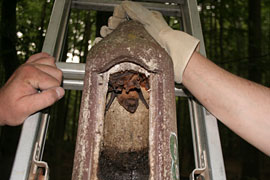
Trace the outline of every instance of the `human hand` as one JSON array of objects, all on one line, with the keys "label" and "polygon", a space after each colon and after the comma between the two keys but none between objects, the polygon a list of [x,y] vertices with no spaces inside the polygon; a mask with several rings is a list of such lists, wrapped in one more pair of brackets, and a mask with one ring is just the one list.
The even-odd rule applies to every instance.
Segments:
[{"label": "human hand", "polygon": [[39,53],[30,57],[25,64],[21,65],[12,75],[6,83],[0,90],[0,125],[9,125],[13,126],[22,124],[27,117],[32,114],[51,105],[55,102],[63,97],[65,93],[63,88],[60,86],[62,79],[62,71],[57,68],[55,64],[55,59],[47,53]]},{"label": "human hand", "polygon": [[114,11],[114,15],[108,19],[108,27],[101,28],[101,33],[102,37],[103,37],[110,33],[114,29],[122,22],[125,20],[126,14],[132,19],[137,21],[143,24],[145,28],[148,32],[168,53],[171,57],[173,61],[174,66],[175,82],[180,83],[182,82],[182,76],[191,56],[195,50],[195,49],[199,50],[198,49],[199,40],[191,36],[184,32],[175,30],[169,27],[160,12],[154,11],[150,11],[138,3],[133,2],[129,1],[123,1],[121,5],[116,7]]},{"label": "human hand", "polygon": [[117,28],[119,24],[127,20],[127,16],[124,10],[121,5],[116,5],[114,9],[113,16],[111,16],[108,20],[108,26],[102,26],[100,30],[100,33],[101,37],[98,37],[95,39],[93,44],[95,45],[96,44],[113,31],[113,30]]}]

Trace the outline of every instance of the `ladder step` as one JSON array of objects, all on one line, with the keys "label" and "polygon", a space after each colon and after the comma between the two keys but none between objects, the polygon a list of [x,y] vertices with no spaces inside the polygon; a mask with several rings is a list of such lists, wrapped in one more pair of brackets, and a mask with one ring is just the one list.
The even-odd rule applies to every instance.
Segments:
[{"label": "ladder step", "polygon": [[153,2],[166,3],[173,3],[180,4],[184,4],[184,0],[148,0],[144,2]]},{"label": "ladder step", "polygon": [[[83,90],[84,79],[85,73],[85,64],[83,63],[72,63],[56,62],[56,66],[63,72],[63,85],[64,89],[77,90]],[[179,87],[175,87],[175,96],[183,97],[187,97],[186,93],[183,91],[183,87],[177,88]]]},{"label": "ladder step", "polygon": [[[184,0],[148,0],[143,2],[148,2],[163,3],[171,3],[180,4],[184,4]],[[92,2],[96,0],[94,0],[71,0],[74,2],[79,2],[81,1],[86,2],[84,1]],[[99,2],[114,2],[119,1],[121,0],[102,0]],[[141,3],[142,3],[142,1],[138,1]]]},{"label": "ladder step", "polygon": [[[77,1],[72,1],[72,8],[77,9],[90,10],[103,11],[107,11],[112,12],[115,6],[121,3],[123,1],[104,0],[75,0]],[[180,9],[178,4],[181,4],[182,0],[170,0],[165,2],[173,2],[173,4],[166,3],[166,4],[159,3],[155,3],[148,2],[140,3],[149,9],[162,12],[163,15],[170,16],[175,16],[180,17],[181,15]],[[155,2],[163,2],[165,1],[159,0],[155,0]],[[152,1],[154,2],[154,0],[150,0]]]}]

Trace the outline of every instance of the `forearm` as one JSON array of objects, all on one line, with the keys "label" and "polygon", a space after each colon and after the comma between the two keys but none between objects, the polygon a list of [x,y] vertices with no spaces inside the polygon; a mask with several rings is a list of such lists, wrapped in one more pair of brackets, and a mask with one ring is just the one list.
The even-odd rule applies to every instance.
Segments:
[{"label": "forearm", "polygon": [[3,109],[5,109],[1,106],[3,106],[3,103],[1,101],[1,87],[0,90],[0,126],[5,125],[5,121],[3,117],[4,117],[4,113],[5,113]]},{"label": "forearm", "polygon": [[197,53],[194,53],[183,74],[183,83],[188,90],[215,116],[223,123],[240,136],[270,156],[270,145],[269,141],[270,137],[270,118],[269,114],[270,106],[270,89],[234,75],[220,68],[213,63]]}]

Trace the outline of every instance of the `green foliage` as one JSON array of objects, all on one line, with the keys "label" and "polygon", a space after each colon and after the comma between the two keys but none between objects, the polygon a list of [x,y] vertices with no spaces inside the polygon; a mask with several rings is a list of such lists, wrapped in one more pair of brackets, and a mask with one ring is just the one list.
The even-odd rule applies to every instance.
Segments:
[{"label": "green foliage", "polygon": [[[248,78],[248,71],[251,67],[255,66],[259,68],[264,78],[262,81],[265,85],[269,85],[269,75],[270,71],[269,56],[270,58],[269,50],[270,34],[269,36],[270,19],[269,0],[262,0],[261,6],[262,38],[261,45],[262,43],[262,51],[260,57],[249,57],[248,50],[248,27],[248,1],[244,0],[220,0],[216,1],[212,0],[199,0],[198,3],[201,10],[200,13],[203,30],[207,53],[208,57],[216,63],[226,69],[243,77]],[[254,59],[253,63],[250,63],[252,59]]]},{"label": "green foliage", "polygon": [[33,54],[41,51],[41,49],[45,35],[49,20],[52,6],[53,2],[45,0],[37,0],[33,1],[25,0],[20,0],[17,4],[17,34],[18,38],[17,47],[17,52],[18,56],[21,61],[25,61],[29,56]]},{"label": "green foliage", "polygon": [[68,60],[72,62],[85,62],[86,60],[86,56],[95,38],[96,26],[95,27],[96,21],[96,12],[94,11],[85,11],[73,9],[71,12],[70,17],[68,29],[67,44]]}]

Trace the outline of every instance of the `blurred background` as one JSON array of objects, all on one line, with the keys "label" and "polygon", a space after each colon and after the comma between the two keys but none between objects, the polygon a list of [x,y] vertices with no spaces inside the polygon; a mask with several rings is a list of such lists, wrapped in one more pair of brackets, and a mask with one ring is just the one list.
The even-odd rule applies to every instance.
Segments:
[{"label": "blurred background", "polygon": [[[269,87],[270,83],[270,0],[198,0],[198,9],[200,14],[204,38],[206,47],[207,57],[220,66],[233,73]],[[4,84],[18,66],[23,63],[32,55],[41,51],[54,0],[1,0],[0,7],[0,88]],[[51,117],[43,159],[50,165],[50,180],[66,180],[71,179],[74,154],[81,97],[81,91],[67,90],[64,98],[55,104],[50,110]],[[219,122],[219,128],[227,177],[228,180],[269,180],[270,174],[270,158],[254,148],[240,138]],[[107,19],[112,13],[80,10],[72,9],[70,16],[67,39],[61,61],[75,63],[85,63],[87,54],[90,49],[95,38],[99,36],[100,27],[107,24]],[[187,179],[194,168],[193,150],[187,100],[183,98],[176,98],[178,113],[180,172],[182,180]],[[16,127],[2,126],[0,130],[0,180],[8,180],[20,134],[21,126]],[[169,25],[176,29],[181,28],[176,17],[165,17]]]}]

